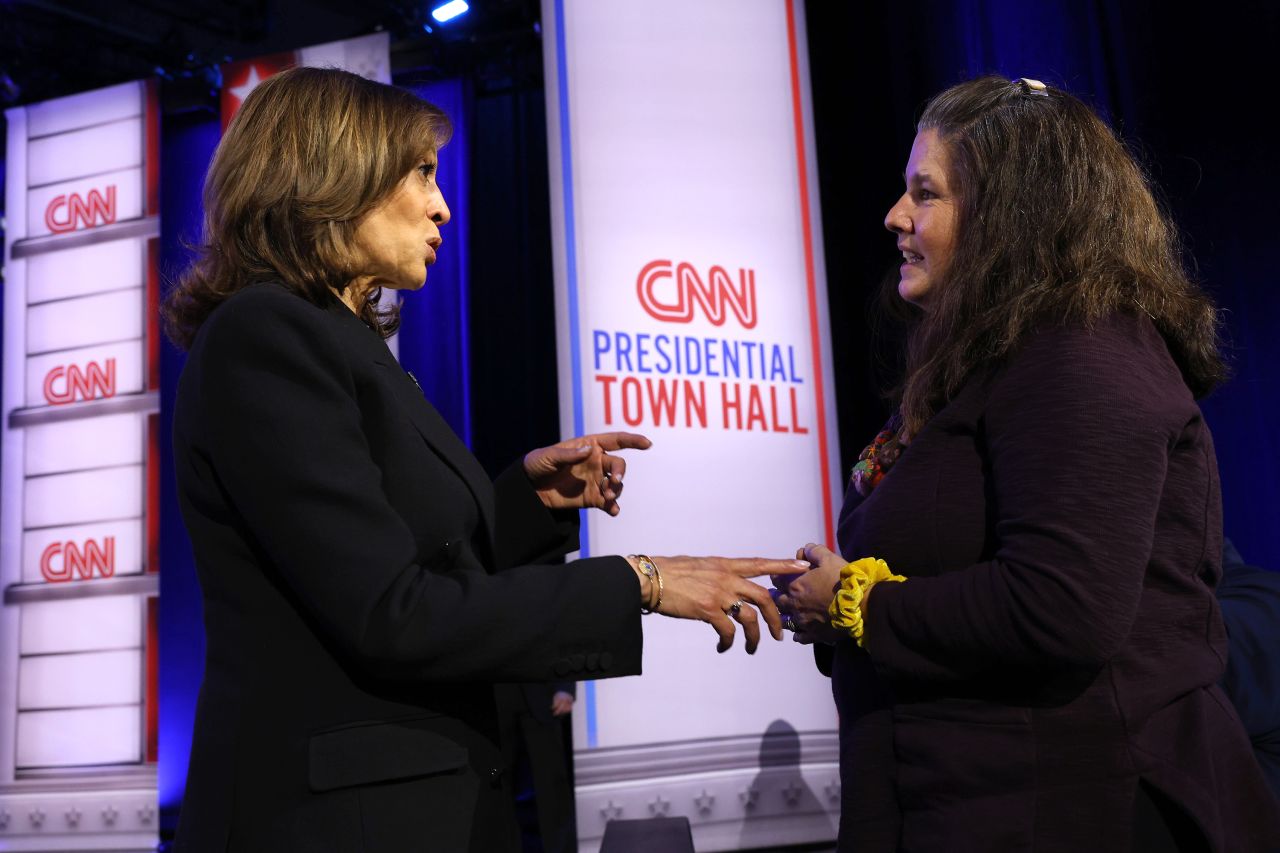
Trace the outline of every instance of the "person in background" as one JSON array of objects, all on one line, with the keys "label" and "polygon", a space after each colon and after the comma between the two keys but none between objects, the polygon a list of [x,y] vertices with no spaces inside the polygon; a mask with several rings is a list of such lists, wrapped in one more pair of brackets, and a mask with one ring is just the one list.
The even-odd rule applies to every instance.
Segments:
[{"label": "person in background", "polygon": [[1137,163],[1108,127],[1078,98],[1035,80],[982,77],[942,91],[924,109],[905,171],[905,191],[884,218],[902,256],[895,297],[913,314],[898,412],[866,449],[853,470],[837,532],[843,558],[816,544],[802,549],[816,569],[778,586],[778,603],[805,640],[831,643],[833,691],[840,714],[842,803],[839,850],[876,851],[1261,851],[1280,845],[1280,818],[1238,717],[1220,688],[1228,641],[1212,590],[1221,577],[1221,501],[1212,439],[1196,401],[1223,379],[1216,308],[1185,274],[1175,236]]},{"label": "person in background", "polygon": [[[531,791],[536,812],[537,834],[543,853],[575,853],[578,849],[572,765],[571,733],[569,723],[576,699],[576,683],[570,680],[545,683],[505,684],[498,686],[497,695],[505,765],[517,787],[516,793],[517,805]],[[528,768],[530,789],[522,791],[519,787],[524,780],[518,770]]]},{"label": "person in background", "polygon": [[795,561],[607,555],[553,566],[547,562],[575,549],[580,508],[618,513],[626,466],[617,452],[648,448],[648,438],[622,433],[587,436],[532,451],[492,482],[383,343],[397,320],[377,307],[381,289],[417,290],[440,249],[450,213],[436,180],[436,161],[450,126],[441,111],[406,92],[335,69],[296,68],[267,79],[248,96],[217,148],[206,180],[203,247],[164,300],[166,331],[188,354],[176,395],[173,432],[177,487],[203,594],[207,655],[175,851],[507,851],[519,845],[498,739],[494,682],[631,675],[641,671],[641,610],[711,623],[725,651],[741,628],[749,652],[759,643],[761,617],[780,638],[779,617],[765,590],[746,579],[764,572],[800,571]]},{"label": "person in background", "polygon": [[1247,564],[1229,539],[1224,541],[1222,578],[1216,590],[1228,638],[1229,652],[1221,683],[1243,723],[1252,743],[1255,756],[1276,798],[1280,802],[1280,573]]}]

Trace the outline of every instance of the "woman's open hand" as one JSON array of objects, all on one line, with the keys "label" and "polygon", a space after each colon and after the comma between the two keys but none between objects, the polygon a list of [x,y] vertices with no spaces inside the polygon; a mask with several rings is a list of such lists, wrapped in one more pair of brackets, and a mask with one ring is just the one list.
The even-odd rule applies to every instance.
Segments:
[{"label": "woman's open hand", "polygon": [[[763,616],[774,639],[783,639],[781,617],[767,590],[747,579],[767,575],[786,577],[805,573],[809,567],[808,562],[759,558],[677,557],[651,557],[662,577],[662,598],[658,611],[664,615],[708,622],[719,636],[717,651],[724,652],[732,646],[736,632],[735,623],[741,626],[746,639],[746,651],[750,654],[755,652],[760,640],[759,616]],[[635,568],[635,558],[628,558]]]},{"label": "woman's open hand", "polygon": [[611,432],[575,438],[529,452],[524,459],[524,469],[544,505],[551,509],[599,508],[615,517],[620,511],[618,500],[622,490],[626,464],[625,459],[610,454],[625,449],[647,450],[653,443],[643,435],[621,432]]}]

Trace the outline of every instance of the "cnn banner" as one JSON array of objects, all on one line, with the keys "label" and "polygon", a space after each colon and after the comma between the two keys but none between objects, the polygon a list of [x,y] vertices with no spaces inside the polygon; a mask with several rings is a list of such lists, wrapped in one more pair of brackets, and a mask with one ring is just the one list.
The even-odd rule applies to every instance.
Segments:
[{"label": "cnn banner", "polygon": [[90,849],[149,850],[156,844],[159,819],[156,805],[158,534],[158,371],[157,274],[159,119],[154,84],[138,81],[7,111],[5,298],[0,480],[0,831],[0,850]]},{"label": "cnn banner", "polygon": [[[806,541],[832,541],[838,460],[802,4],[787,0],[631,3],[624,0],[543,0],[562,422],[566,435],[626,429],[652,437],[653,449],[630,456],[624,512],[617,518],[587,514],[582,552],[790,557]],[[816,671],[809,648],[765,641],[756,655],[718,654],[708,626],[654,617],[646,619],[644,676],[585,684],[575,718],[579,833],[585,848],[598,842],[609,819],[687,815],[699,850],[738,849],[833,838],[838,794],[835,718],[828,681]]]}]

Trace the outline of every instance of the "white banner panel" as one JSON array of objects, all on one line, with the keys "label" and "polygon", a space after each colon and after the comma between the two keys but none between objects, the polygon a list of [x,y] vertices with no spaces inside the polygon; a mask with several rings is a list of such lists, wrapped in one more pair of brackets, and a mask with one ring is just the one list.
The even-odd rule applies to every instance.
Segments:
[{"label": "white banner panel", "polygon": [[29,186],[35,187],[141,166],[144,153],[142,124],[135,117],[32,140],[29,145]]},{"label": "white banner panel", "polygon": [[141,650],[129,650],[26,657],[20,662],[18,704],[20,710],[56,709],[135,704],[140,694],[143,663]]},{"label": "white banner panel", "polygon": [[26,603],[22,612],[20,642],[22,655],[140,648],[142,644],[143,600],[136,596],[103,596],[61,601]]},{"label": "white banner panel", "polygon": [[144,462],[146,414],[126,413],[93,418],[56,422],[29,427],[26,434],[26,474],[30,476],[140,463]]},{"label": "white banner panel", "polygon": [[26,382],[26,405],[32,407],[67,404],[144,391],[144,361],[143,340],[133,340],[35,356],[27,359]]},{"label": "white banner panel", "polygon": [[[696,4],[667,0],[639,5],[623,0],[543,0],[563,430],[571,435],[616,430],[643,432],[655,440],[651,451],[631,456],[622,516],[587,513],[583,552],[791,557],[806,541],[834,542],[833,506],[839,497],[830,351],[802,17],[795,0],[702,0]],[[608,785],[624,777],[642,803],[662,798],[673,777],[710,769],[701,757],[716,743],[735,738],[749,753],[740,773],[752,775],[766,733],[797,735],[796,763],[811,765],[808,744],[821,734],[828,744],[837,724],[828,681],[816,671],[809,648],[766,640],[756,655],[714,653],[715,635],[707,626],[652,617],[646,620],[644,676],[587,684],[575,717],[580,789],[579,828],[584,844],[602,831],[602,819],[663,814],[625,810],[626,792]],[[723,825],[710,836],[695,829],[700,851],[805,841],[835,833],[821,807],[799,835],[757,836],[750,846]],[[595,751],[613,756],[635,753],[623,777],[596,770]],[[666,764],[649,770],[650,787],[644,791],[644,752],[657,748]],[[592,790],[611,791],[610,807],[590,800]],[[690,802],[669,813],[699,815]],[[735,819],[723,805],[716,821]]]},{"label": "white banner panel", "polygon": [[142,120],[144,104],[139,83],[132,82],[69,96],[27,107],[25,111],[28,125],[28,138],[33,140],[41,137],[95,125],[103,124],[131,117]]},{"label": "white banner panel", "polygon": [[125,466],[27,479],[24,497],[24,520],[27,528],[43,527],[139,517],[143,511],[144,468],[140,465]]},{"label": "white banner panel", "polygon": [[[150,849],[155,843],[157,728],[154,636],[158,585],[158,526],[145,509],[156,504],[158,462],[148,420],[158,409],[158,352],[159,116],[157,87],[145,81],[133,82],[7,111],[3,317],[3,385],[0,412],[0,683],[0,835],[5,815],[46,814],[49,820],[10,821],[9,828],[43,849]],[[137,819],[125,812],[123,796],[136,803]]]},{"label": "white banner panel", "polygon": [[75,766],[135,762],[141,760],[141,706],[132,706],[68,710],[19,712],[17,716],[17,767],[22,768]]},{"label": "white banner panel", "polygon": [[36,529],[24,533],[22,551],[22,583],[63,582],[77,582],[99,578],[143,573],[144,568],[143,525],[141,518],[99,523]]},{"label": "white banner panel", "polygon": [[131,287],[141,286],[144,281],[144,252],[136,240],[115,240],[35,255],[26,261],[28,272],[27,278],[28,302],[32,306],[44,302]]},{"label": "white banner panel", "polygon": [[33,306],[28,310],[27,353],[32,354],[69,349],[128,339],[140,339],[144,334],[145,294],[142,286],[128,289],[107,292]]},{"label": "white banner panel", "polygon": [[365,36],[301,48],[297,52],[299,65],[315,67],[331,67],[340,68],[378,82],[391,84],[389,48],[389,38],[388,33],[380,32]]}]

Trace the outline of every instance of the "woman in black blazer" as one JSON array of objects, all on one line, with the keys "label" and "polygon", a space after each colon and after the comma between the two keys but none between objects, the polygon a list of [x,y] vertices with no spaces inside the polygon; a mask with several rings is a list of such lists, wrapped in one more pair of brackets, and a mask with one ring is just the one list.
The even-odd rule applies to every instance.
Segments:
[{"label": "woman in black blazer", "polygon": [[251,93],[220,144],[206,181],[204,249],[167,298],[164,312],[170,336],[189,351],[175,407],[174,442],[179,491],[204,596],[207,662],[176,849],[302,851],[507,850],[519,846],[502,779],[492,682],[613,677],[641,671],[640,608],[711,622],[726,649],[739,622],[751,651],[760,637],[757,611],[780,638],[778,611],[750,576],[803,570],[792,561],[600,557],[559,565],[538,565],[577,547],[577,508],[597,507],[616,514],[624,467],[613,451],[649,445],[641,435],[592,435],[532,452],[492,482],[382,343],[396,320],[375,310],[379,288],[421,288],[450,214],[434,178],[436,152],[447,136],[447,121],[439,111],[405,92],[336,70],[297,68],[271,78]]}]

